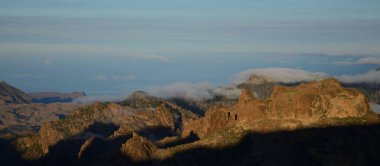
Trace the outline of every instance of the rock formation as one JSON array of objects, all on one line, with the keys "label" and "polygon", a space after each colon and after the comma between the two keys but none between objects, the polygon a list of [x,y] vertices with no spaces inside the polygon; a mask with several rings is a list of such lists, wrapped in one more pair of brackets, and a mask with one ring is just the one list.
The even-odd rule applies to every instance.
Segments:
[{"label": "rock formation", "polygon": [[266,99],[256,99],[252,93],[248,89],[242,90],[241,95],[237,104],[230,107],[215,107],[211,109],[206,113],[205,117],[194,121],[185,126],[184,135],[185,136],[192,131],[201,137],[231,125],[241,125],[253,130],[276,130],[288,128],[298,128],[302,126],[306,126],[318,123],[322,118],[328,118],[363,117],[369,110],[369,105],[364,95],[357,90],[353,89],[343,88],[336,79],[327,79],[325,80],[308,83],[304,83],[295,87],[275,86],[272,95]]},{"label": "rock formation", "polygon": [[157,150],[157,146],[154,144],[148,139],[141,136],[134,132],[132,138],[125,142],[122,146],[120,150],[123,155],[125,155],[130,158],[134,161],[142,161],[150,159],[155,151]]},{"label": "rock formation", "polygon": [[125,159],[117,158],[120,154],[133,162],[160,161],[179,153],[199,147],[218,148],[225,148],[237,144],[249,132],[266,133],[318,127],[334,126],[353,124],[380,122],[379,117],[370,111],[366,97],[358,90],[343,87],[336,79],[326,79],[326,80],[304,83],[297,86],[285,86],[275,85],[270,96],[266,98],[257,98],[250,89],[243,89],[237,103],[230,105],[216,105],[211,107],[202,118],[169,100],[160,99],[143,92],[137,92],[128,99],[120,103],[97,103],[78,109],[63,119],[45,123],[37,134],[29,137],[19,138],[17,144],[24,157],[30,159],[37,159],[50,154],[52,148],[57,146],[68,140],[75,142],[79,145],[74,152],[75,160],[86,161],[100,158],[105,161],[116,159],[115,163],[123,163]]},{"label": "rock formation", "polygon": [[[162,104],[157,107],[150,105],[144,109],[140,106],[137,108],[127,105],[112,103],[97,103],[77,109],[64,119],[53,121],[43,124],[39,132],[31,137],[22,138],[18,139],[19,144],[21,149],[27,150],[32,146],[40,150],[41,154],[37,153],[35,156],[31,156],[31,158],[36,158],[49,153],[49,148],[61,141],[68,138],[87,139],[86,134],[90,133],[99,134],[106,138],[114,139],[120,137],[132,134],[133,132],[137,132],[155,141],[164,137],[177,135],[181,133],[182,126],[187,124],[191,119],[197,118],[196,115],[173,104],[164,101],[160,101]],[[152,102],[146,101],[144,101],[150,103]]]}]

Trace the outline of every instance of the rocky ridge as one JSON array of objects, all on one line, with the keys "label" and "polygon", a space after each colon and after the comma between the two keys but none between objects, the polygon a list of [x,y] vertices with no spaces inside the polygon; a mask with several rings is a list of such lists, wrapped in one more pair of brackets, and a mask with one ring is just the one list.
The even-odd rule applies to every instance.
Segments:
[{"label": "rocky ridge", "polygon": [[370,110],[368,103],[364,95],[358,90],[345,88],[335,79],[327,79],[318,82],[304,83],[294,87],[289,87],[276,85],[273,89],[273,92],[269,98],[263,99],[256,98],[252,92],[246,89],[242,90],[241,95],[237,104],[229,107],[215,107],[211,109],[206,113],[205,117],[194,121],[185,127],[184,136],[188,133],[193,132],[202,137],[208,134],[229,126],[241,125],[250,130],[257,130],[270,131],[284,129],[292,129],[316,125],[324,118],[335,118],[362,117],[367,114]]},{"label": "rocky ridge", "polygon": [[19,89],[16,88],[3,81],[1,82],[0,83],[0,105],[9,104],[27,104],[32,102],[32,97],[27,94]]},{"label": "rocky ridge", "polygon": [[[115,165],[126,162],[123,158],[118,158],[118,154],[128,158],[133,162],[157,161],[159,163],[178,153],[201,147],[216,148],[229,147],[238,143],[250,132],[269,133],[283,131],[290,131],[318,127],[365,124],[380,124],[379,116],[370,111],[366,97],[360,91],[343,87],[335,78],[307,83],[303,83],[297,86],[287,86],[275,85],[270,96],[264,99],[256,97],[251,90],[243,89],[238,101],[234,104],[213,106],[205,113],[204,117],[200,117],[169,100],[160,99],[143,92],[137,92],[128,99],[120,103],[97,103],[78,109],[64,119],[45,123],[37,134],[29,137],[19,138],[17,144],[24,157],[30,159],[41,159],[50,154],[54,154],[54,149],[64,142],[69,140],[77,142],[78,146],[74,152],[77,159],[83,160],[88,156],[95,156],[94,161],[100,157],[104,162],[116,158]],[[106,147],[113,147],[107,150],[96,150],[96,155],[87,155],[95,146]]]}]

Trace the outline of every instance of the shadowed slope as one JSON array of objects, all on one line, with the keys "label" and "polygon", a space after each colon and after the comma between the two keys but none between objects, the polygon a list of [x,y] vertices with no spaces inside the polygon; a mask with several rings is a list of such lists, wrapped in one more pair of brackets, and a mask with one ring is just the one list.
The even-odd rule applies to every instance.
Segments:
[{"label": "shadowed slope", "polygon": [[[179,152],[168,158],[163,160],[158,160],[150,159],[133,163],[127,156],[123,156],[117,151],[112,151],[112,143],[100,140],[95,141],[91,150],[92,154],[87,156],[86,162],[81,161],[77,156],[82,142],[70,140],[65,140],[60,142],[51,148],[51,152],[59,151],[59,153],[52,153],[39,160],[28,164],[49,165],[117,165],[121,164],[144,165],[257,165],[358,165],[377,165],[380,161],[378,154],[380,154],[380,125],[367,125],[363,126],[349,126],[318,128],[314,128],[298,130],[267,133],[250,132],[245,135],[241,141],[234,145],[217,148],[212,148],[205,146],[195,147]],[[2,156],[1,163],[25,164],[25,161],[21,160],[10,144],[2,144],[1,152]]]}]

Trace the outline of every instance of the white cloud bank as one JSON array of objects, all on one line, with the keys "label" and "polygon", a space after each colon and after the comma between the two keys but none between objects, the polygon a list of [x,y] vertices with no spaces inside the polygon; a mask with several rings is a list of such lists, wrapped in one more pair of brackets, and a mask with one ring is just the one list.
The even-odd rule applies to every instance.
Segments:
[{"label": "white cloud bank", "polygon": [[342,82],[347,83],[369,83],[380,84],[380,70],[372,70],[366,73],[353,75],[346,75],[336,76],[336,78]]},{"label": "white cloud bank", "polygon": [[324,79],[330,77],[334,77],[340,81],[344,83],[369,83],[380,84],[380,70],[371,70],[366,73],[358,74],[354,75],[350,75],[330,76],[329,74],[320,72],[312,72],[304,70],[289,68],[260,68],[258,69],[250,69],[239,73],[234,75],[232,79],[232,84],[238,84],[243,82],[248,79],[252,75],[264,76],[272,81],[277,82],[288,83],[303,82],[307,82]]},{"label": "white cloud bank", "polygon": [[[174,83],[164,86],[155,86],[147,89],[148,93],[154,96],[166,98],[178,97],[195,100],[211,99],[216,96],[224,96],[231,99],[237,99],[240,95],[240,89],[238,89],[236,85],[248,79],[252,75],[257,75],[264,76],[276,82],[288,83],[307,82],[325,79],[330,77],[334,77],[345,83],[373,83],[380,84],[380,71],[372,70],[366,73],[354,75],[331,76],[326,73],[318,72],[312,72],[304,70],[291,68],[260,68],[256,69],[250,69],[233,75],[232,80],[232,84],[228,85],[220,86],[215,85],[207,81],[195,83],[181,82]],[[87,103],[97,101],[120,101],[126,98],[127,95],[123,96],[89,96],[77,99],[76,102]],[[116,80],[132,80],[136,78],[132,75],[115,75],[107,76],[99,75],[94,79],[101,80],[107,80],[111,79]],[[373,107],[377,109],[380,107]]]},{"label": "white cloud bank", "polygon": [[237,98],[240,94],[240,90],[234,86],[232,86],[218,87],[209,82],[191,83],[183,82],[180,82],[176,83],[170,84],[166,86],[158,86],[148,89],[148,93],[149,93],[155,96],[162,97],[166,98],[177,97],[196,100],[209,99],[213,98],[216,95],[220,95],[224,96],[228,98]]},{"label": "white cloud bank", "polygon": [[225,96],[225,97],[233,99],[240,97],[240,89],[237,88],[236,85],[248,79],[251,75],[255,75],[264,76],[272,81],[277,82],[286,83],[307,82],[325,79],[330,77],[334,77],[342,82],[347,83],[375,83],[380,84],[380,71],[372,70],[366,73],[354,75],[329,76],[329,74],[320,72],[312,72],[304,70],[291,68],[261,68],[257,69],[251,69],[235,74],[232,78],[232,84],[224,86],[216,86],[209,82],[192,83],[184,82],[173,83],[166,86],[159,86],[153,87],[148,89],[147,92],[155,96],[167,98],[177,97],[196,100],[210,99],[217,95]]},{"label": "white cloud bank", "polygon": [[369,64],[380,65],[380,57],[364,57],[362,58],[361,58],[355,61],[345,61],[335,62],[336,64],[345,65],[367,65]]},{"label": "white cloud bank", "polygon": [[258,69],[250,69],[239,73],[234,75],[232,79],[232,83],[234,84],[238,84],[243,82],[248,79],[251,75],[265,76],[266,77],[272,81],[277,82],[288,83],[303,82],[307,82],[316,80],[320,80],[329,77],[329,75],[325,73],[319,72],[311,72],[299,69],[289,68],[260,68]]},{"label": "white cloud bank", "polygon": [[209,91],[215,87],[209,82],[193,83],[179,82],[177,83],[170,84],[166,86],[158,86],[148,89],[148,93],[149,93],[155,96],[163,97],[168,98],[173,97],[177,97],[195,99],[208,99],[212,97]]}]

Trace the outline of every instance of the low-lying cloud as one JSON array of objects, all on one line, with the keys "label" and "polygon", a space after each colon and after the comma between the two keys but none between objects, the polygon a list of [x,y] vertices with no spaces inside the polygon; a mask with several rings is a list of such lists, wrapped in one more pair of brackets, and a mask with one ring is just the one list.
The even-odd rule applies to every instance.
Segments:
[{"label": "low-lying cloud", "polygon": [[248,80],[249,77],[253,75],[262,76],[264,76],[274,82],[290,83],[301,82],[306,82],[328,78],[330,76],[326,73],[318,72],[310,72],[305,70],[290,68],[261,68],[257,69],[250,69],[239,73],[234,75],[232,79],[232,83],[234,84],[238,84]]},{"label": "low-lying cloud", "polygon": [[223,96],[230,99],[235,99],[239,97],[240,96],[241,90],[235,86],[231,85],[227,85],[229,86],[224,86],[215,88],[212,90],[212,94],[220,96]]},{"label": "low-lying cloud", "polygon": [[308,82],[317,80],[321,80],[330,77],[334,77],[340,81],[344,83],[365,83],[380,84],[380,70],[371,70],[365,73],[352,75],[344,75],[330,76],[329,74],[320,72],[312,72],[304,70],[289,68],[261,68],[259,69],[250,69],[237,74],[233,76],[232,83],[237,84],[244,82],[246,80],[252,75],[264,76],[269,79],[269,81],[285,83]]},{"label": "low-lying cloud", "polygon": [[342,82],[347,83],[367,83],[380,84],[380,71],[378,70],[372,70],[366,73],[353,75],[346,75],[336,76],[337,79]]},{"label": "low-lying cloud", "polygon": [[[263,76],[271,81],[285,83],[307,82],[325,79],[330,77],[334,77],[344,83],[371,83],[380,84],[380,70],[372,70],[362,74],[350,75],[344,75],[332,76],[326,73],[320,72],[312,72],[304,70],[291,68],[260,68],[258,69],[250,69],[233,75],[231,84],[220,86],[207,81],[195,83],[183,82],[178,82],[163,86],[155,86],[147,89],[148,93],[154,96],[165,98],[182,98],[195,100],[195,101],[214,98],[216,96],[223,96],[230,99],[237,99],[240,95],[241,90],[236,86],[243,82],[253,75]],[[127,98],[127,95],[123,96],[87,96],[76,99],[75,102],[84,103],[99,101],[121,101]],[[96,78],[100,80],[115,79],[129,79],[129,76],[125,77],[121,76],[99,76]]]},{"label": "low-lying cloud", "polygon": [[232,84],[223,86],[216,86],[210,82],[204,81],[206,82],[194,83],[180,82],[167,85],[168,86],[158,86],[148,89],[149,93],[155,96],[167,98],[177,97],[196,100],[211,99],[216,96],[223,96],[231,99],[235,99],[239,97],[241,91],[236,85],[248,80],[251,75],[263,76],[271,81],[276,82],[285,83],[308,82],[320,80],[325,79],[330,77],[334,77],[340,81],[344,83],[373,83],[380,84],[380,71],[372,70],[366,73],[354,75],[329,76],[329,74],[321,72],[312,72],[304,70],[291,68],[261,68],[257,69],[251,69],[241,72],[232,76]]},{"label": "low-lying cloud", "polygon": [[376,65],[380,65],[380,57],[365,57],[361,58],[355,61],[345,61],[335,62],[335,64],[346,65],[366,65],[371,64]]},{"label": "low-lying cloud", "polygon": [[218,95],[224,96],[228,98],[236,98],[240,95],[240,91],[237,87],[233,86],[228,86],[220,87],[216,86],[209,82],[205,81],[206,82],[194,83],[180,82],[167,85],[168,86],[158,86],[148,89],[148,93],[149,93],[155,96],[167,98],[171,98],[176,97],[196,100],[211,99],[215,96]]},{"label": "low-lying cloud", "polygon": [[210,95],[210,90],[214,88],[214,84],[213,86],[210,82],[192,83],[183,82],[180,82],[176,83],[170,84],[166,86],[158,86],[148,89],[148,93],[149,93],[155,96],[163,97],[168,98],[175,97],[188,98],[198,100],[204,99],[208,99],[212,98],[211,93]]}]

